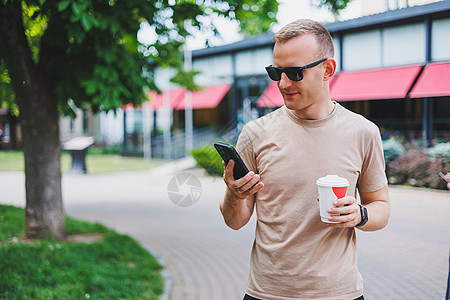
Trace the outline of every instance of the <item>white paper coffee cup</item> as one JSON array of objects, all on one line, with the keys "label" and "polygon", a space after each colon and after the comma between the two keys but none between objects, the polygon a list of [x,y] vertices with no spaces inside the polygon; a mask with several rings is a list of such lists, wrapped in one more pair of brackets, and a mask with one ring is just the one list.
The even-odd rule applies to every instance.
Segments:
[{"label": "white paper coffee cup", "polygon": [[333,203],[336,200],[342,198],[346,196],[349,183],[347,179],[336,175],[329,175],[320,178],[315,182],[318,187],[319,197],[319,204],[321,220],[326,223],[338,223],[336,222],[332,222],[327,219],[331,215],[327,212],[329,208],[334,206]]}]

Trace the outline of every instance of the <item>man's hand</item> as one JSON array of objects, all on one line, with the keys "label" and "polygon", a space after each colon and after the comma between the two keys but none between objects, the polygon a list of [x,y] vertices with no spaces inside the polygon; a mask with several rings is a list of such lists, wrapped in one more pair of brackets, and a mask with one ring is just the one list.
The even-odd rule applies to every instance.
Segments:
[{"label": "man's hand", "polygon": [[[339,215],[331,216],[327,219],[332,222],[340,222],[338,223],[326,223],[328,226],[337,228],[348,227],[354,227],[361,222],[361,217],[360,208],[355,198],[350,196],[345,197],[341,198],[334,201],[334,206],[328,209],[328,213],[333,214],[337,214]],[[319,202],[320,200],[318,197],[317,199]]]},{"label": "man's hand", "polygon": [[233,171],[235,163],[234,160],[230,160],[226,166],[224,161],[221,162],[224,166],[224,173],[223,178],[229,190],[232,194],[234,198],[245,199],[251,196],[260,190],[264,185],[262,182],[257,182],[260,180],[260,176],[251,171],[249,172],[243,177],[239,179],[235,180],[233,176]]},{"label": "man's hand", "polygon": [[265,185],[261,182],[259,182],[260,176],[251,171],[249,172],[243,177],[237,180],[233,178],[234,161],[230,160],[226,166],[224,162],[222,162],[224,166],[224,173],[223,178],[228,188],[220,205],[220,209],[224,218],[225,223],[232,229],[237,230],[246,224],[247,224],[250,219],[253,212],[255,199],[254,194],[260,190]]},{"label": "man's hand", "polygon": [[[363,226],[358,228],[364,231],[375,231],[384,228],[388,223],[390,212],[389,200],[388,185],[376,191],[370,192],[359,192],[362,205],[368,210],[369,221]],[[343,227],[354,227],[361,222],[361,214],[359,206],[355,198],[351,196],[347,196],[337,200],[333,203],[335,207],[328,208],[328,212],[332,214],[339,214],[338,216],[329,216],[329,221],[338,222],[340,223],[327,223],[328,226],[336,228]]]},{"label": "man's hand", "polygon": [[354,227],[361,222],[361,217],[360,208],[355,198],[351,196],[348,196],[341,198],[334,201],[334,206],[328,209],[328,213],[333,214],[338,214],[330,217],[327,219],[332,222],[340,222],[338,223],[326,223],[331,227],[339,228],[344,227]]}]

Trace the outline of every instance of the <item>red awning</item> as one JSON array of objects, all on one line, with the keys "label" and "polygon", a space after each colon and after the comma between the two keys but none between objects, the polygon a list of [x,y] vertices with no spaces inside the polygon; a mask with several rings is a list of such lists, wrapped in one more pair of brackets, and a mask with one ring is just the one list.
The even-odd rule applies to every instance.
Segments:
[{"label": "red awning", "polygon": [[[203,87],[202,91],[197,91],[192,93],[192,108],[196,109],[213,108],[217,106],[225,96],[228,91],[230,90],[231,86],[230,84],[225,84],[223,85],[211,86]],[[165,96],[168,105],[172,108],[178,110],[185,110],[185,96],[186,88],[180,88],[172,90],[168,91],[161,94],[156,93],[155,91],[151,91],[149,95],[150,97],[150,104],[153,109],[158,109],[164,105]]]},{"label": "red awning", "polygon": [[[154,91],[150,91],[150,105],[153,109],[157,109],[163,106],[164,104],[164,100],[168,101],[166,102],[169,107],[174,108],[177,103],[184,97],[184,90],[183,88],[179,88],[173,90],[167,91],[161,94],[158,94],[158,93]],[[167,96],[167,99],[163,98]]]},{"label": "red awning", "polygon": [[394,68],[388,68],[360,71],[354,71],[350,72],[342,71],[331,88],[331,99],[338,101],[350,101],[363,100],[382,99],[405,98],[414,81],[417,77],[422,67],[421,65],[413,65],[413,66]]},{"label": "red awning", "polygon": [[[278,89],[277,82],[273,81],[269,83],[269,84],[259,99],[257,103],[258,108],[259,107],[280,107],[284,105],[284,101],[282,96]],[[330,87],[332,87],[336,81],[336,77],[338,77],[338,75],[336,75],[331,78],[330,83]]]},{"label": "red awning", "polygon": [[257,104],[258,107],[280,107],[284,105],[284,101],[282,96],[278,89],[277,82],[273,81],[269,83],[269,84],[264,91],[260,98],[258,99]]},{"label": "red awning", "polygon": [[[222,100],[230,89],[232,85],[228,84],[223,84],[225,85],[220,85],[203,87],[201,91],[192,92],[192,109],[200,109],[213,108],[217,107]],[[175,104],[174,109],[179,110],[185,110],[185,103],[184,98],[185,96],[184,93],[180,100]]]},{"label": "red awning", "polygon": [[410,93],[410,98],[429,97],[450,96],[450,61],[445,63],[430,63],[425,66],[425,68],[414,87]]}]

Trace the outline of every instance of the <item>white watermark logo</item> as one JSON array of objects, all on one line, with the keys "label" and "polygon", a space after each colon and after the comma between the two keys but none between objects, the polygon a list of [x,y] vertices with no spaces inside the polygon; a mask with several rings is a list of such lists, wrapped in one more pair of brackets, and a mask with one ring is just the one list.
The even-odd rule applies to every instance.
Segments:
[{"label": "white watermark logo", "polygon": [[190,173],[181,173],[174,176],[170,181],[168,185],[168,196],[172,203],[180,207],[188,207],[193,205],[200,199],[202,192],[202,188],[200,180],[194,175]]}]

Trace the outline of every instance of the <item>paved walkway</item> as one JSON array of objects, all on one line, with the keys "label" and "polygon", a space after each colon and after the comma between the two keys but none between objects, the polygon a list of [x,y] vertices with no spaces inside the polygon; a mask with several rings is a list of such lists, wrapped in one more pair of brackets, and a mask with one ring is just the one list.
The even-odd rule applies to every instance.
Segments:
[{"label": "paved walkway", "polygon": [[[249,257],[253,239],[255,220],[240,230],[234,231],[225,227],[217,205],[224,193],[224,184],[221,178],[211,178],[198,169],[181,170],[191,165],[192,161],[184,161],[184,165],[178,168],[171,165],[150,171],[124,172],[97,175],[91,174],[83,175],[63,174],[63,192],[65,208],[68,215],[81,219],[100,222],[120,232],[131,235],[163,261],[167,268],[167,281],[168,293],[166,299],[178,300],[205,299],[225,300],[242,299],[246,285],[249,263]],[[364,279],[366,299],[444,299],[449,263],[450,227],[450,192],[398,187],[390,187],[392,207],[390,224],[382,231],[367,233],[358,231],[359,247],[359,267]],[[168,195],[169,184],[179,172],[197,177],[201,185],[201,192],[197,203],[189,207],[179,207],[172,203]],[[21,206],[25,204],[24,175],[20,172],[0,172],[0,203],[9,203]],[[179,194],[188,194],[189,190],[184,186],[179,190]]]}]

